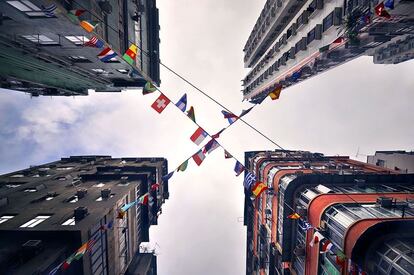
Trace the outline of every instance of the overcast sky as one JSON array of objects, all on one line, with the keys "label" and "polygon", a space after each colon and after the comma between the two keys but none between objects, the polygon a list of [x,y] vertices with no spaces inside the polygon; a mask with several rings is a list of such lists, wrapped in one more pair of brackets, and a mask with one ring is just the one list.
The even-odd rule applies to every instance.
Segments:
[{"label": "overcast sky", "polygon": [[[133,156],[151,156],[166,157],[172,170],[199,148],[188,139],[197,128],[181,113],[170,105],[161,115],[149,107],[158,95],[142,96],[140,91],[127,91],[120,94],[91,94],[87,97],[65,98],[31,97],[19,92],[0,90],[0,174],[59,159],[64,156],[86,154],[108,154],[114,157]],[[268,99],[246,116],[247,120],[285,148],[307,150],[333,155],[349,155],[354,158],[359,146],[361,154],[371,154],[377,150],[414,150],[414,119],[412,107],[414,100],[414,60],[397,65],[373,65],[371,57],[362,57],[283,91],[280,100],[272,102]],[[234,161],[224,159],[222,150],[218,149],[208,156],[200,168],[192,161],[184,173],[176,173],[170,182],[170,198],[163,207],[158,226],[151,228],[151,241],[158,244],[158,269],[160,275],[205,274],[245,274],[245,228],[238,218],[243,216],[243,194],[242,179],[234,176]],[[161,30],[161,60],[184,75],[200,88],[220,101],[236,113],[248,107],[248,103],[241,103],[240,81],[247,72],[243,67],[243,47],[265,1],[229,0],[224,1],[196,0],[158,0]],[[208,132],[213,133],[227,125],[220,112],[220,108],[166,70],[161,70],[162,91],[175,102],[186,92],[191,106],[195,107],[196,119]],[[238,159],[243,160],[244,151],[275,149],[270,143],[241,123],[236,123],[218,140]],[[365,161],[364,155],[358,157]]]}]

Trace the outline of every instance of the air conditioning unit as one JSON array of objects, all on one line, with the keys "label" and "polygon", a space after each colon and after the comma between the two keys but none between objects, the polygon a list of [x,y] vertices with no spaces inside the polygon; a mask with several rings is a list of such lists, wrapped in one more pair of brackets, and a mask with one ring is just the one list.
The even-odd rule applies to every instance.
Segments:
[{"label": "air conditioning unit", "polygon": [[86,217],[86,216],[88,213],[88,209],[85,207],[79,207],[74,210],[74,216],[76,221],[81,220]]},{"label": "air conditioning unit", "polygon": [[108,199],[109,198],[111,193],[111,189],[107,188],[106,189],[102,189],[101,192],[101,197],[105,199]]},{"label": "air conditioning unit", "polygon": [[78,198],[79,199],[84,198],[87,193],[87,189],[84,188],[82,189],[77,190],[77,193],[76,194]]}]

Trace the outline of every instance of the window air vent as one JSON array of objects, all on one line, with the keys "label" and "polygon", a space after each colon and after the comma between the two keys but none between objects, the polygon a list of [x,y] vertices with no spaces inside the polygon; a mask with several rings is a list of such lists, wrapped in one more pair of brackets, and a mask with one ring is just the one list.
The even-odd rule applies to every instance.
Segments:
[{"label": "window air vent", "polygon": [[74,216],[76,221],[81,220],[86,217],[86,216],[88,213],[88,209],[85,207],[79,207],[74,210]]}]

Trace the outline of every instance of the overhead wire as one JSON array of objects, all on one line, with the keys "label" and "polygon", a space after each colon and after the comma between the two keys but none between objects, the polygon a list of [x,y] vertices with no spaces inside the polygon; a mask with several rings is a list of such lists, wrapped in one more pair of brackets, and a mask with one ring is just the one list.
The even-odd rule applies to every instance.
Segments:
[{"label": "overhead wire", "polygon": [[[206,93],[180,74],[162,62],[158,59],[159,64],[188,84],[203,95],[225,110],[234,114],[232,111],[211,96]],[[297,158],[284,148],[255,127],[240,117],[239,116],[237,120],[242,121],[246,125],[271,143],[290,156],[305,166],[305,162]],[[99,21],[118,34],[118,30],[109,24],[104,22],[101,18],[76,0],[72,0],[72,2],[76,3],[78,6],[86,11]],[[136,68],[142,76],[151,82],[153,80],[148,76],[147,76],[139,69],[132,66],[135,70]],[[327,174],[311,168],[306,168],[311,170],[317,174],[322,175]],[[141,48],[140,46],[136,45],[141,52],[150,57],[149,53]],[[215,139],[214,139],[216,143],[226,151],[230,152]],[[352,198],[349,194],[343,193],[346,195],[357,204],[360,204]],[[233,159],[241,163],[238,159],[231,154]],[[254,104],[251,108],[251,110],[255,108],[258,104]],[[224,128],[225,130],[235,123],[231,123],[231,124]],[[204,128],[194,121],[193,122],[199,127]],[[163,92],[157,87],[155,88],[161,93]],[[206,132],[210,138],[214,138],[210,134]],[[134,42],[128,39],[128,42],[135,44]],[[288,205],[288,206],[293,212],[295,210]],[[186,159],[189,160],[192,156]],[[252,173],[256,175],[255,171]]]}]

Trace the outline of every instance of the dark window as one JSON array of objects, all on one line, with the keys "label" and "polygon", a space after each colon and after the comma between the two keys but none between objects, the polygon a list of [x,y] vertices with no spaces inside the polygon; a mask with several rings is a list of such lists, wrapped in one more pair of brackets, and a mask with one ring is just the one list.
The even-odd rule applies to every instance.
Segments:
[{"label": "dark window", "polygon": [[312,29],[312,30],[308,32],[307,39],[307,43],[310,44],[314,39],[315,41],[315,28]]},{"label": "dark window", "polygon": [[328,15],[328,16],[324,18],[323,23],[323,30],[324,32],[328,30],[333,24],[333,15],[334,13],[333,12]]}]

